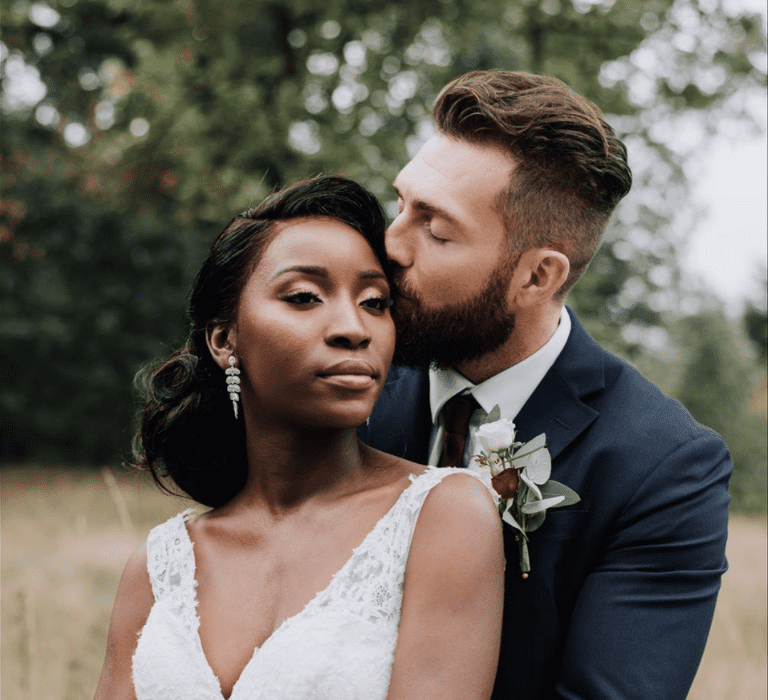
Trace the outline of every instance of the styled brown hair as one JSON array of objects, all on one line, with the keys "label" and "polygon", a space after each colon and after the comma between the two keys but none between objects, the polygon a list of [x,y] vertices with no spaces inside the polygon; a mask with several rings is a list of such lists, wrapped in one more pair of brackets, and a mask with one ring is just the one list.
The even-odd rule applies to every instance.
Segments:
[{"label": "styled brown hair", "polygon": [[517,255],[532,248],[552,247],[570,258],[570,274],[557,295],[564,295],[585,270],[598,247],[609,217],[618,202],[630,190],[632,178],[625,147],[602,117],[601,111],[558,79],[528,73],[490,70],[469,72],[452,81],[441,91],[433,108],[433,116],[439,131],[448,136],[475,144],[497,146],[509,153],[515,164],[511,180],[503,192],[499,207],[507,229],[511,253]]}]

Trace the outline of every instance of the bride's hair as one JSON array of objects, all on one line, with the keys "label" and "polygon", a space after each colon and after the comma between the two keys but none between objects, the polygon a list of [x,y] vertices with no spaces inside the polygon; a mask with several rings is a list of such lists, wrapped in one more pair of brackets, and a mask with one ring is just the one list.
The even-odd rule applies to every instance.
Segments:
[{"label": "bride's hair", "polygon": [[247,472],[243,421],[234,418],[223,371],[213,361],[206,343],[206,331],[216,325],[227,327],[234,323],[242,290],[270,241],[282,228],[281,223],[302,218],[328,217],[347,224],[362,234],[373,250],[384,270],[388,271],[384,242],[385,218],[380,205],[374,196],[353,181],[337,176],[320,176],[294,184],[271,194],[258,206],[235,217],[217,237],[194,282],[187,313],[190,324],[188,339],[181,350],[168,359],[147,365],[137,373],[135,384],[143,404],[138,431],[133,440],[132,465],[150,472],[160,488],[173,493],[169,480],[197,502],[214,507],[228,502],[244,487]]}]

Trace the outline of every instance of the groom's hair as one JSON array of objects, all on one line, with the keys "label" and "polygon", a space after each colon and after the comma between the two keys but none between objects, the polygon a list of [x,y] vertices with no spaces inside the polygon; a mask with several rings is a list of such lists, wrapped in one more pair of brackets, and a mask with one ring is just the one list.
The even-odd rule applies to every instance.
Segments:
[{"label": "groom's hair", "polygon": [[506,226],[511,254],[518,255],[528,249],[548,247],[559,250],[570,259],[570,274],[557,295],[563,296],[585,270],[598,247],[609,217],[618,202],[630,189],[632,178],[625,147],[602,117],[600,109],[558,79],[522,72],[496,71],[474,71],[456,78],[441,91],[433,108],[433,116],[440,133],[474,144],[499,147],[510,155],[515,167],[498,205]]}]

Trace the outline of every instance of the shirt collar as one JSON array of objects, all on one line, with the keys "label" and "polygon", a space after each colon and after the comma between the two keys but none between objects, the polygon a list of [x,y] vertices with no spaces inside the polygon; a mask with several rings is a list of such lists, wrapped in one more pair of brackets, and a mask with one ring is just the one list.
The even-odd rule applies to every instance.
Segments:
[{"label": "shirt collar", "polygon": [[571,328],[571,320],[564,305],[561,310],[558,326],[553,335],[545,345],[529,357],[476,385],[452,368],[429,370],[430,394],[430,406],[433,425],[437,423],[437,419],[444,404],[455,395],[464,392],[471,393],[487,415],[497,404],[501,412],[501,417],[513,420],[561,353],[568,339]]}]

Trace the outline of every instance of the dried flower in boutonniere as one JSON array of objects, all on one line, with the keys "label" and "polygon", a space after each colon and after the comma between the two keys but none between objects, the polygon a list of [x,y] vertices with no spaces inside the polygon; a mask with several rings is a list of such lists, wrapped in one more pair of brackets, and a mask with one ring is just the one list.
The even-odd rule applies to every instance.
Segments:
[{"label": "dried flower in boutonniere", "polygon": [[498,406],[491,411],[486,422],[474,432],[475,438],[483,448],[479,455],[472,456],[498,498],[498,509],[502,519],[517,531],[516,537],[520,555],[520,567],[523,578],[527,578],[530,571],[529,541],[528,534],[541,526],[545,519],[547,509],[567,506],[580,502],[580,497],[570,488],[549,478],[551,473],[551,460],[544,433],[526,443],[516,442],[515,424],[509,419],[501,419]]}]

